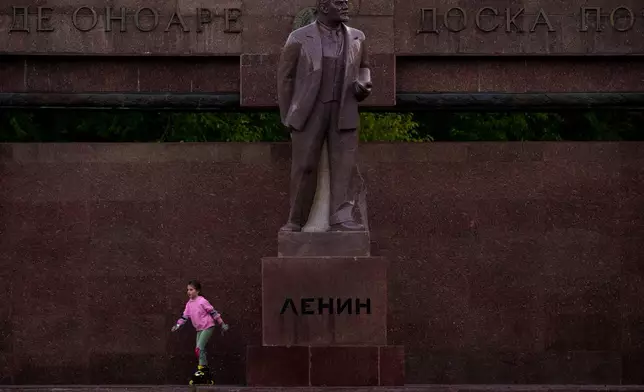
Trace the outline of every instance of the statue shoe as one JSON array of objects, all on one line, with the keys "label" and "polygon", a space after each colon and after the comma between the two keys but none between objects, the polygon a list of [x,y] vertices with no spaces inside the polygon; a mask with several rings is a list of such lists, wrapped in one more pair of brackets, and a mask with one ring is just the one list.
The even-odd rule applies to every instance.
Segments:
[{"label": "statue shoe", "polygon": [[364,226],[353,221],[346,221],[348,222],[344,222],[332,225],[330,229],[332,231],[363,231],[365,230]]},{"label": "statue shoe", "polygon": [[280,232],[300,232],[301,230],[301,226],[295,223],[291,222],[289,222],[281,228],[280,227]]}]

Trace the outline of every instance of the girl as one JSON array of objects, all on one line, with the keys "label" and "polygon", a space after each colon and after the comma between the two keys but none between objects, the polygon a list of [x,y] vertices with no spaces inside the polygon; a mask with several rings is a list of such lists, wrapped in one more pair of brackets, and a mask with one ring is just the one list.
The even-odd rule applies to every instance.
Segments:
[{"label": "girl", "polygon": [[[207,355],[206,346],[215,328],[215,322],[221,326],[222,330],[222,335],[229,329],[228,325],[224,322],[221,316],[205,298],[201,295],[201,283],[193,280],[188,283],[187,292],[189,299],[184,310],[183,314],[177,321],[171,332],[174,332],[181,328],[189,318],[197,332],[195,354],[198,359],[198,368],[195,374],[196,378],[204,381],[210,376],[208,368]],[[189,383],[193,385],[193,380]]]}]

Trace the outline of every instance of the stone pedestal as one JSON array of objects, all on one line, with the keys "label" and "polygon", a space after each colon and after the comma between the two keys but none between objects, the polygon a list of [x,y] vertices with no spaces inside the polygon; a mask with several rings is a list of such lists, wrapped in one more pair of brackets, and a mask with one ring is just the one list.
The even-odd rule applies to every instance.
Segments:
[{"label": "stone pedestal", "polygon": [[286,387],[311,386],[318,387],[322,386],[337,387],[360,386],[397,386],[404,385],[404,349],[400,346],[360,346],[356,347],[340,346],[313,347],[309,346],[254,346],[247,349],[247,382],[249,386],[279,386]]},{"label": "stone pedestal", "polygon": [[404,385],[404,347],[387,345],[387,262],[383,257],[370,257],[369,232],[316,232],[310,233],[279,233],[278,238],[278,257],[262,258],[262,346],[247,347],[247,384],[251,386],[390,386]]},{"label": "stone pedestal", "polygon": [[323,253],[327,257],[361,257],[370,256],[370,237],[368,232],[328,232],[324,233],[308,232],[295,232],[291,233],[278,233],[278,257],[308,257],[317,256]]},{"label": "stone pedestal", "polygon": [[262,263],[262,300],[263,346],[313,346],[346,345],[354,346],[367,345],[386,345],[387,294],[386,271],[387,266],[384,259],[377,257],[285,258],[263,258]]}]

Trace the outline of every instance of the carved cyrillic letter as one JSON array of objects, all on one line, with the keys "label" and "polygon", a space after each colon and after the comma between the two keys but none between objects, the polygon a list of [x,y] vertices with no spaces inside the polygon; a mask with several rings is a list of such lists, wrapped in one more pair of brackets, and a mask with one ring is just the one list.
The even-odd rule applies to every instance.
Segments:
[{"label": "carved cyrillic letter", "polygon": [[309,304],[313,302],[314,300],[314,298],[302,298],[301,301],[301,312],[304,316],[304,314],[310,315],[314,314],[314,311],[309,309]]},{"label": "carved cyrillic letter", "polygon": [[[92,30],[97,24],[98,19],[96,11],[92,8],[86,6],[82,6],[77,9],[73,12],[72,18],[72,22],[75,28],[81,31],[86,32]],[[78,16],[79,12],[84,9],[90,10],[92,18],[92,22],[88,28],[81,28],[79,25],[78,20]]]},{"label": "carved cyrillic letter", "polygon": [[53,12],[53,8],[43,7],[38,7],[37,30],[37,31],[42,32],[50,32],[55,30],[52,26],[46,27],[44,26],[44,22],[48,22],[51,16],[51,14],[47,15],[44,15],[44,11]]},{"label": "carved cyrillic letter", "polygon": [[[436,8],[421,8],[421,23],[420,28],[417,32],[417,34],[426,33],[434,33],[438,34],[438,30],[436,29],[437,21],[437,13]],[[432,16],[431,22],[432,22],[430,30],[426,28],[427,19],[426,18],[426,14],[431,12]]]},{"label": "carved cyrillic letter", "polygon": [[234,29],[230,26],[232,21],[233,23],[237,21],[241,15],[241,10],[237,8],[229,8],[231,9],[226,8],[224,11],[225,15],[225,28],[224,32],[229,33],[237,33],[241,32],[241,30],[237,28],[238,29]]},{"label": "carved cyrillic letter", "polygon": [[197,11],[197,32],[202,32],[203,30],[203,26],[204,24],[208,24],[212,22],[212,13],[210,9],[206,9],[198,8]]},{"label": "carved cyrillic letter", "polygon": [[[619,6],[612,11],[610,15],[610,20],[611,26],[620,32],[626,32],[634,27],[635,19],[635,15],[633,11],[629,7],[623,6]],[[628,14],[629,23],[624,27],[621,28],[616,26],[616,15],[619,10],[626,10]]]},{"label": "carved cyrillic letter", "polygon": [[360,310],[362,307],[366,308],[367,314],[371,314],[371,309],[370,304],[371,306],[370,298],[367,298],[366,300],[366,304],[361,304],[359,298],[357,298],[356,301],[356,314],[360,314]]},{"label": "carved cyrillic letter", "polygon": [[[11,26],[9,30],[11,32],[17,31],[22,32],[29,32],[28,13],[28,7],[19,7],[13,6],[13,16]],[[23,19],[21,27],[17,26],[18,10],[22,10],[22,15]]]},{"label": "carved cyrillic letter", "polygon": [[[536,30],[536,26],[542,24],[546,24],[548,27],[548,31],[550,32],[554,32],[555,30],[552,26],[552,25],[547,15],[543,9],[540,9],[538,14],[532,27],[530,31],[533,32]],[[541,18],[543,18],[543,21],[540,21]]]},{"label": "carved cyrillic letter", "polygon": [[[444,24],[447,29],[452,32],[459,32],[465,29],[467,25],[467,16],[466,11],[459,7],[453,7],[448,10],[444,15]],[[449,24],[449,19],[450,13],[455,10],[461,13],[461,18],[463,19],[463,23],[461,27],[456,29],[455,28],[451,28]]]},{"label": "carved cyrillic letter", "polygon": [[[144,7],[137,10],[134,21],[137,29],[143,32],[148,32],[152,31],[158,27],[159,21],[159,15],[157,11],[151,8]],[[148,10],[154,18],[154,22],[152,27],[144,28],[141,22],[141,14],[144,10]]]},{"label": "carved cyrillic letter", "polygon": [[339,298],[337,298],[337,310],[338,308],[337,314],[342,314],[343,310],[348,307],[348,314],[352,314],[352,304],[351,299],[347,299],[344,303],[341,303],[341,299]]},{"label": "carved cyrillic letter", "polygon": [[[189,29],[185,23],[183,19],[183,18],[179,12],[175,11],[172,15],[166,27],[165,32],[169,32],[170,28],[171,25],[175,24],[179,24],[182,28],[184,32],[189,32]],[[177,21],[174,20],[177,19]]]},{"label": "carved cyrillic letter", "polygon": [[596,31],[599,32],[601,31],[601,7],[581,7],[581,25],[580,32],[588,32],[588,24],[587,15],[590,11],[594,11],[596,14]]},{"label": "carved cyrillic letter", "polygon": [[521,27],[517,25],[516,20],[525,10],[524,8],[518,11],[515,15],[511,17],[511,9],[507,7],[506,12],[506,32],[511,32],[512,30],[512,26],[513,24],[516,28],[518,32],[523,32],[522,28]]},{"label": "carved cyrillic letter", "polygon": [[319,315],[324,313],[323,309],[329,309],[329,314],[333,314],[334,312],[334,303],[332,298],[329,298],[329,300],[328,304],[324,304],[324,298],[318,298],[318,311]]},{"label": "carved cyrillic letter", "polygon": [[285,313],[286,310],[289,305],[292,309],[294,314],[297,315],[297,310],[293,301],[291,298],[287,298],[284,303],[281,310],[280,315]]},{"label": "carved cyrillic letter", "polygon": [[120,20],[121,24],[120,32],[125,32],[127,27],[126,20],[126,9],[123,7],[120,8],[121,12],[121,16],[112,16],[112,7],[106,7],[105,20],[105,31],[109,32],[112,31],[112,20]]},{"label": "carved cyrillic letter", "polygon": [[498,10],[496,8],[490,7],[483,7],[477,12],[476,17],[476,25],[481,31],[486,32],[490,32],[494,31],[500,26],[498,22],[494,27],[490,29],[486,29],[482,27],[481,22],[481,17],[484,11],[488,10],[492,11],[494,16],[498,16],[499,14]]}]

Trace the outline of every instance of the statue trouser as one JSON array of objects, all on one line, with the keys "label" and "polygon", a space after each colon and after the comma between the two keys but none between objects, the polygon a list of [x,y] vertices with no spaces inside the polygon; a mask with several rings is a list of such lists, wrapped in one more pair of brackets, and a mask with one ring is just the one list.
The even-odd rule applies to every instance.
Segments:
[{"label": "statue trouser", "polygon": [[353,223],[353,213],[354,202],[351,190],[352,178],[356,161],[356,152],[358,145],[358,133],[356,129],[338,130],[339,102],[333,101],[325,103],[318,101],[312,111],[303,129],[291,132],[292,145],[291,194],[290,202],[289,223],[302,227],[306,224],[315,196],[320,155],[325,140],[327,141],[330,178],[330,212],[329,223],[332,227],[339,224]]}]

